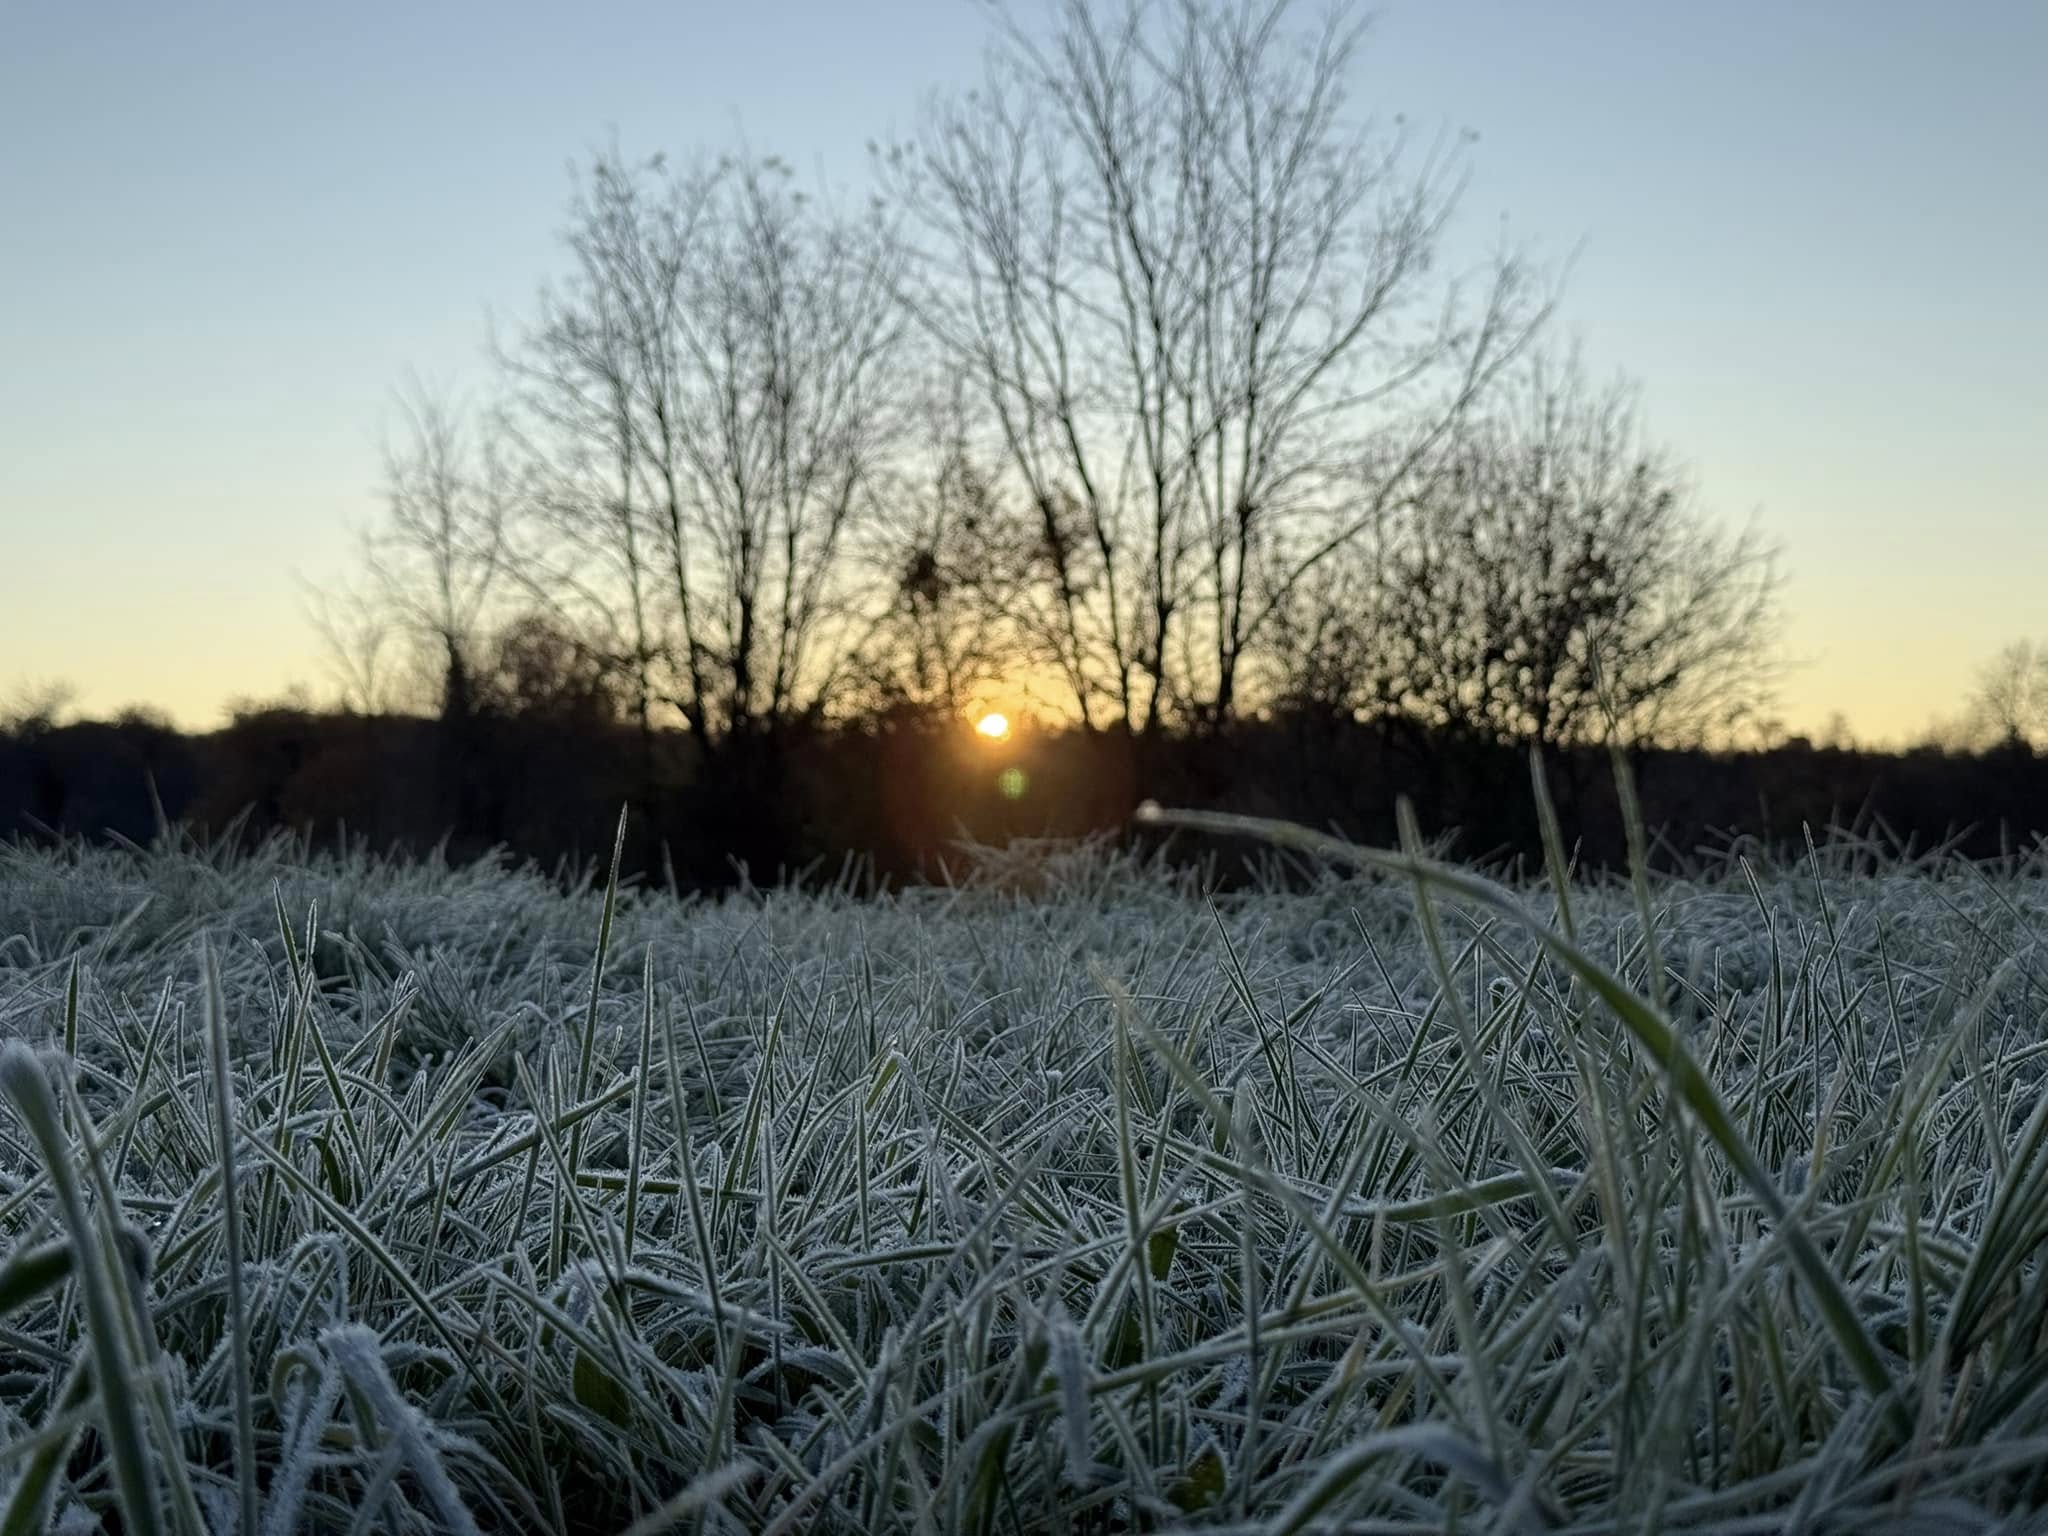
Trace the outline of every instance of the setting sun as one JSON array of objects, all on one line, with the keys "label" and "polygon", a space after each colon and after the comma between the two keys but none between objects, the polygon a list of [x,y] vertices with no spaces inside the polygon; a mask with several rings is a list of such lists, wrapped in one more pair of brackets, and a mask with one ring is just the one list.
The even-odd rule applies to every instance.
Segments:
[{"label": "setting sun", "polygon": [[1011,733],[1011,725],[1007,716],[998,712],[991,712],[981,717],[976,723],[974,728],[979,735],[991,741],[999,741],[1007,739]]}]

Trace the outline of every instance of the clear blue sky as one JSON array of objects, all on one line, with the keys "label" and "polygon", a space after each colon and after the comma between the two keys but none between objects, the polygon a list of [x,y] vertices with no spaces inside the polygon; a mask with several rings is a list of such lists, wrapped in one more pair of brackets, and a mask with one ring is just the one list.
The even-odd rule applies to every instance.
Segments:
[{"label": "clear blue sky", "polygon": [[[842,184],[864,177],[866,139],[909,131],[929,88],[973,79],[989,28],[973,0],[673,0],[667,4],[106,4],[0,0],[0,696],[21,679],[70,679],[93,711],[141,700],[209,725],[225,700],[320,678],[297,584],[348,559],[347,527],[372,513],[392,389],[410,368],[443,382],[479,379],[486,312],[513,318],[553,270],[568,163],[616,132],[633,153],[750,143]],[[1623,3],[1391,0],[1359,65],[1359,102],[1480,133],[1459,239],[1476,251],[1499,227],[1559,259],[1583,241],[1563,316],[1595,365],[1641,378],[1653,428],[1693,463],[1707,503],[1734,520],[1755,512],[1787,546],[1789,648],[1804,661],[1783,692],[1788,722],[1815,729],[1837,709],[1863,734],[1898,737],[1953,709],[1976,664],[2010,638],[2048,635],[2048,383],[2048,3]]]}]

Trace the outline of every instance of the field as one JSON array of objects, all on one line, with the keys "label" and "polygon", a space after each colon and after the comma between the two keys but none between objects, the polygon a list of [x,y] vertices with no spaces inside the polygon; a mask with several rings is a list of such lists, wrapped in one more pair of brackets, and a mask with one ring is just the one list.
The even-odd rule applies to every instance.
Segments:
[{"label": "field", "polygon": [[1763,1531],[2048,1529],[2048,1098],[2043,1092],[2048,863],[1898,859],[1841,838],[1776,865],[1703,854],[1682,874],[1504,885],[1415,860],[1343,867],[1299,846],[1271,889],[1205,897],[1201,877],[1097,846],[992,852],[960,886],[865,900],[831,888],[694,900],[517,870],[308,854],[287,840],[233,853],[175,838],[153,849],[0,849],[0,1460],[0,1530],[257,1531]]}]

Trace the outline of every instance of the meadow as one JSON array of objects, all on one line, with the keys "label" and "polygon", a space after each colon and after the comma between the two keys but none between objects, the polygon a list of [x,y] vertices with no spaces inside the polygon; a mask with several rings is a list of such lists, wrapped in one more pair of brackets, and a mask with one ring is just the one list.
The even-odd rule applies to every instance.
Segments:
[{"label": "meadow", "polygon": [[0,1530],[936,1532],[1936,1531],[2048,1530],[2047,854],[1977,864],[1825,836],[1800,857],[1705,853],[1628,876],[1580,877],[1553,825],[1544,868],[1495,875],[1263,827],[1277,862],[1263,887],[1210,894],[1201,867],[1095,843],[986,850],[959,883],[868,897],[832,884],[697,899],[520,867],[309,852],[301,843],[12,846],[0,850]]}]

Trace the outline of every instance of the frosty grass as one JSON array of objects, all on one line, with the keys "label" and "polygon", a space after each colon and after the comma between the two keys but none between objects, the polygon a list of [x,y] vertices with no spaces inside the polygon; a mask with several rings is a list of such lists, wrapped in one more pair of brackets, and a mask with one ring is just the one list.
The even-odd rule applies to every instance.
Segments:
[{"label": "frosty grass", "polygon": [[1202,876],[1097,846],[984,852],[960,884],[866,899],[829,886],[696,900],[513,869],[308,853],[287,839],[235,853],[176,836],[152,849],[0,848],[0,1534],[123,1522],[128,1531],[1826,1531],[2048,1529],[2048,1095],[2048,860],[1901,859],[1842,837],[1775,864],[1702,854],[1688,873],[1554,884],[1563,862],[1502,888],[1422,862],[1339,868],[1344,850],[1283,845],[1293,888],[1205,896]]}]

